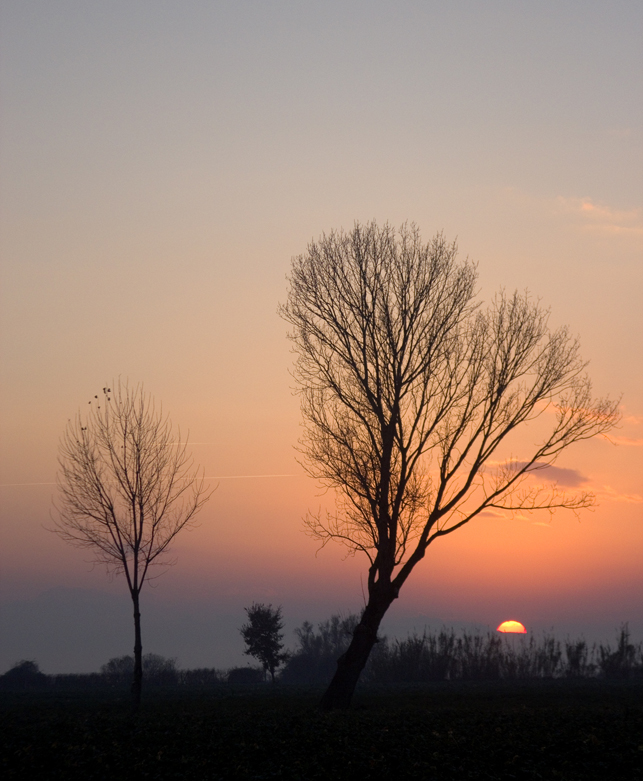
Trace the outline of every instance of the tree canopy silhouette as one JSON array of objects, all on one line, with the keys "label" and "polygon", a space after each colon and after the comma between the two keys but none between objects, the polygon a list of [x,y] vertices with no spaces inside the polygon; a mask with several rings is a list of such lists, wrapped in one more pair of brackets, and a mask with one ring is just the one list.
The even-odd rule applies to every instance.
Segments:
[{"label": "tree canopy silhouette", "polygon": [[[347,707],[376,638],[381,619],[432,542],[462,527],[486,509],[525,511],[562,508],[577,510],[594,504],[593,494],[583,491],[570,496],[555,485],[537,485],[528,476],[553,464],[561,452],[573,443],[609,431],[617,422],[617,403],[608,399],[594,400],[577,343],[566,328],[548,329],[548,312],[527,294],[499,292],[485,308],[476,299],[477,268],[468,260],[458,260],[456,244],[448,244],[440,233],[424,244],[415,225],[404,225],[398,230],[373,222],[324,235],[291,263],[288,300],[279,313],[293,327],[289,334],[297,356],[295,371],[305,426],[300,448],[306,472],[336,493],[336,512],[307,515],[308,530],[324,544],[333,539],[368,558],[368,597],[361,619],[322,702],[322,708]],[[527,449],[520,439],[520,460],[508,458],[503,450],[512,433],[539,417],[539,438]]]},{"label": "tree canopy silhouette", "polygon": [[140,612],[140,593],[153,565],[170,564],[165,555],[177,534],[192,523],[196,514],[209,497],[202,478],[192,466],[186,443],[180,441],[180,432],[174,432],[170,421],[138,385],[133,389],[119,381],[113,391],[106,387],[89,402],[89,413],[70,420],[59,444],[58,502],[54,511],[55,531],[65,541],[92,551],[96,561],[105,564],[110,572],[124,573],[133,603],[135,633],[133,681],[132,691],[135,708],[140,703],[143,672]]},{"label": "tree canopy silhouette", "polygon": [[288,657],[288,653],[283,652],[283,630],[282,608],[273,609],[271,605],[254,603],[251,607],[245,609],[248,619],[248,623],[243,625],[240,631],[246,645],[245,654],[255,657],[262,665],[265,671],[269,672],[274,683],[276,670]]}]

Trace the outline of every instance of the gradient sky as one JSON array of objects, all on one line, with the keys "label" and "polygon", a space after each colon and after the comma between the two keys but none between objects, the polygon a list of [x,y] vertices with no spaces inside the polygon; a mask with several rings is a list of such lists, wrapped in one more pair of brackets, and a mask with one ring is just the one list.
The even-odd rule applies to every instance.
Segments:
[{"label": "gradient sky", "polygon": [[579,334],[597,395],[622,396],[623,424],[610,441],[591,441],[567,452],[559,463],[561,483],[595,489],[601,505],[593,512],[519,519],[482,518],[431,548],[391,611],[388,628],[465,623],[494,627],[512,617],[532,630],[610,638],[623,620],[643,635],[643,364],[641,360],[643,239],[643,8],[639,2],[378,1],[110,0],[3,0],[1,7],[1,420],[0,673],[20,657],[36,658],[46,672],[91,670],[132,648],[127,588],[46,530],[55,487],[57,443],[66,423],[99,389],[119,376],[143,383],[191,440],[194,457],[218,486],[196,529],[176,540],[177,563],[143,596],[143,649],[177,657],[184,666],[224,666],[243,661],[238,628],[251,601],[282,603],[289,627],[360,607],[365,563],[329,546],[315,557],[316,543],[304,535],[301,516],[327,502],[294,459],[301,418],[288,371],[292,358],[276,305],[285,300],[290,259],[323,232],[362,221],[416,222],[427,241],[440,230],[479,265],[481,299],[502,287],[528,289],[551,309],[551,322]]}]

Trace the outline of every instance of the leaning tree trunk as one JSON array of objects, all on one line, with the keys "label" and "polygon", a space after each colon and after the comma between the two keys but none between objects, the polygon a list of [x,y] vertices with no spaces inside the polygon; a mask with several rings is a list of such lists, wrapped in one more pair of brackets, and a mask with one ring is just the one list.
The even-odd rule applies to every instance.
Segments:
[{"label": "leaning tree trunk", "polygon": [[139,595],[138,591],[133,591],[132,596],[134,611],[135,641],[134,648],[134,669],[132,686],[131,690],[133,704],[133,708],[136,712],[140,706],[141,698],[143,672],[142,667],[142,651],[141,628],[141,616],[139,606]]},{"label": "leaning tree trunk", "polygon": [[356,686],[373,647],[377,641],[377,634],[381,621],[387,610],[397,595],[392,587],[389,586],[383,594],[376,586],[376,593],[369,594],[369,601],[354,632],[352,640],[346,652],[338,659],[336,672],[320,702],[320,708],[325,711],[337,709],[347,709],[350,705]]}]

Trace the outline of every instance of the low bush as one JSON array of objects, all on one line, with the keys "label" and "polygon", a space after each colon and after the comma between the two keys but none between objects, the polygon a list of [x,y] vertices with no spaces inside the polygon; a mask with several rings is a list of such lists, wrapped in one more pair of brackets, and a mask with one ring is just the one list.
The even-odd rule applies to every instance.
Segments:
[{"label": "low bush", "polygon": [[262,683],[265,681],[265,673],[261,668],[249,667],[237,667],[229,670],[226,679],[227,683],[235,685],[252,685]]}]

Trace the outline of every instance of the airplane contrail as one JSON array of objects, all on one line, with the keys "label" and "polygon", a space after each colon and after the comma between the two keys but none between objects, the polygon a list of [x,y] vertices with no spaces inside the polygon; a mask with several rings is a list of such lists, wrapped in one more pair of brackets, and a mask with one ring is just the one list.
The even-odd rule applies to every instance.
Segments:
[{"label": "airplane contrail", "polygon": [[34,482],[32,483],[0,483],[0,487],[30,486],[54,485],[58,484],[55,482]]},{"label": "airplane contrail", "polygon": [[[203,479],[210,480],[243,479],[264,478],[281,478],[298,477],[303,476],[296,474],[259,474],[255,475],[234,475],[212,476],[204,476]],[[46,486],[57,485],[57,482],[31,482],[27,483],[0,483],[0,487],[13,487],[36,486]],[[185,479],[192,479],[190,478],[182,478]]]},{"label": "airplane contrail", "polygon": [[296,474],[261,474],[257,475],[237,475],[229,476],[231,475],[221,476],[207,476],[203,479],[214,479],[218,480],[225,479],[235,479],[258,478],[275,478],[296,477],[303,476]]}]

